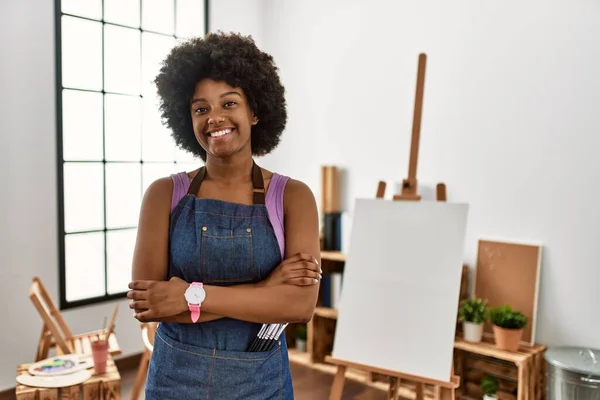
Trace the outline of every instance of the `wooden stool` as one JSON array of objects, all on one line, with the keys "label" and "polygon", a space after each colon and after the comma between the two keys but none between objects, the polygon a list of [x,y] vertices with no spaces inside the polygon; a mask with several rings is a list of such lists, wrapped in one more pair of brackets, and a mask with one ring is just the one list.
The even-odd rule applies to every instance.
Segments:
[{"label": "wooden stool", "polygon": [[[27,386],[19,384],[16,385],[16,400],[48,400],[71,399],[96,400],[120,400],[120,375],[112,358],[109,356],[107,362],[107,368],[105,373],[98,375],[94,375],[86,381],[78,385],[61,388],[39,388]],[[17,367],[17,375],[29,375],[28,370],[31,364],[22,364]]]}]

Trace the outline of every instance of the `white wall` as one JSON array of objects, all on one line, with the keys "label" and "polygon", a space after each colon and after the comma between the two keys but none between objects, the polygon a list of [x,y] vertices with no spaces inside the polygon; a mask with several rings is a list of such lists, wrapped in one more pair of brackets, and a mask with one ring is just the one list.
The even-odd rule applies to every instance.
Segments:
[{"label": "white wall", "polygon": [[374,197],[378,180],[388,180],[388,199],[407,173],[418,52],[428,53],[428,62],[418,177],[424,197],[432,200],[435,183],[446,182],[450,201],[471,203],[465,262],[474,265],[478,238],[485,236],[540,242],[544,244],[537,338],[539,342],[600,347],[598,244],[600,240],[600,212],[598,207],[600,168],[597,153],[600,143],[600,3],[582,0],[545,0],[488,2],[472,1],[401,1],[317,0],[291,1],[269,0],[265,8],[264,23],[266,46],[281,68],[289,105],[289,125],[279,150],[264,160],[263,165],[306,181],[320,197],[320,165],[330,163],[346,169],[344,204],[350,215],[355,197]]},{"label": "white wall", "polygon": [[[0,207],[2,217],[0,227],[1,278],[0,283],[0,320],[3,324],[0,335],[0,391],[15,386],[16,364],[33,361],[41,328],[40,319],[28,298],[28,289],[32,277],[37,275],[43,280],[54,299],[58,300],[58,262],[56,160],[56,124],[54,44],[54,1],[42,0],[2,0],[0,4],[0,36],[2,52],[1,72],[0,145]],[[116,329],[124,355],[134,354],[142,350],[139,324],[131,315],[126,300],[62,312],[74,333],[99,329],[105,316],[110,316],[115,303],[120,305]],[[249,2],[219,0],[211,5],[212,29],[234,30],[254,35],[258,42],[262,34],[260,22],[262,10],[260,0]]]},{"label": "white wall", "polygon": [[[58,249],[56,165],[56,134],[54,42],[54,2],[45,0],[6,0],[1,2],[0,23],[0,36],[2,52],[1,94],[2,98],[0,133],[2,140],[0,155],[2,162],[0,208],[3,214],[0,229],[0,253],[2,257],[2,278],[0,282],[0,320],[2,324],[0,344],[0,391],[15,386],[16,364],[33,361],[42,324],[40,319],[28,297],[28,290],[32,277],[36,275],[43,280],[54,299],[58,302]],[[101,329],[104,316],[110,316],[116,302],[62,312],[73,333]],[[139,352],[142,348],[139,324],[132,316],[125,300],[117,302],[120,306],[116,330],[125,355]]]},{"label": "white wall", "polygon": [[252,36],[258,46],[263,46],[264,37],[263,14],[264,0],[212,0],[209,7],[210,25],[210,30],[213,32],[220,30],[227,32],[234,32]]}]

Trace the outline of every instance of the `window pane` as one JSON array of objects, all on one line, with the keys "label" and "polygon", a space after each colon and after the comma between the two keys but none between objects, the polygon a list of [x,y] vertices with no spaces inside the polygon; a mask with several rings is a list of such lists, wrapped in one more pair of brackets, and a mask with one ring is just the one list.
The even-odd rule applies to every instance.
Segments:
[{"label": "window pane", "polygon": [[103,170],[103,163],[65,163],[63,171],[64,199],[64,215],[65,231],[68,232],[104,229]]},{"label": "window pane", "polygon": [[116,228],[137,226],[141,201],[141,164],[137,163],[127,163],[123,164],[119,163],[108,163],[106,166],[106,183],[107,221],[107,228]]},{"label": "window pane", "polygon": [[177,163],[175,168],[175,172],[177,173],[182,172],[186,172],[188,173],[196,170],[205,164],[200,160],[196,162]]},{"label": "window pane", "polygon": [[144,161],[173,161],[175,146],[171,135],[171,131],[162,125],[156,96],[148,96],[143,99],[142,139],[142,157]]},{"label": "window pane", "polygon": [[61,0],[61,11],[64,13],[72,14],[84,17],[101,20],[102,16],[102,0]]},{"label": "window pane", "polygon": [[186,172],[190,172],[194,171],[204,165],[204,163],[200,160],[199,160],[195,162],[178,162],[176,166],[176,172],[180,172],[184,171]]},{"label": "window pane", "polygon": [[77,234],[67,235],[65,238],[65,260],[66,282],[66,293],[67,301],[73,301],[90,297],[101,296],[105,294],[105,284],[104,280],[105,274],[104,249],[104,232],[95,232],[93,233]]},{"label": "window pane", "polygon": [[174,0],[142,0],[142,29],[173,35],[174,33]]},{"label": "window pane", "polygon": [[138,96],[131,96],[107,94],[105,98],[105,143],[106,159],[113,161],[141,161],[141,98]]},{"label": "window pane", "polygon": [[167,177],[176,172],[176,165],[172,162],[160,163],[144,163],[142,168],[143,174],[143,192],[145,192],[150,184],[156,180],[160,178]]},{"label": "window pane", "polygon": [[67,16],[62,16],[62,38],[61,42],[62,60],[62,84],[66,87],[95,90],[102,90],[102,24],[99,22],[90,21]]},{"label": "window pane", "polygon": [[122,293],[128,291],[128,285],[131,281],[131,273],[133,257],[133,252],[135,245],[137,230],[138,229],[107,231],[107,290],[108,294]]},{"label": "window pane", "polygon": [[63,160],[82,160],[86,161],[91,160],[102,161],[103,155],[102,120],[102,97],[101,93],[69,90],[63,90],[62,99],[62,120],[63,128],[62,132]]},{"label": "window pane", "polygon": [[177,0],[176,21],[176,35],[179,37],[204,36],[206,31],[205,26],[205,17],[204,0]]},{"label": "window pane", "polygon": [[173,37],[166,36],[147,32],[142,32],[142,93],[146,95],[154,95],[156,92],[156,87],[153,82],[159,71],[161,62],[165,59],[171,49],[176,43]]},{"label": "window pane", "polygon": [[104,20],[107,22],[119,24],[139,28],[140,24],[140,0],[104,0]]},{"label": "window pane", "polygon": [[179,162],[199,162],[200,158],[195,156],[191,153],[183,150],[176,146],[175,151],[175,160]]},{"label": "window pane", "polygon": [[136,29],[127,28],[110,25],[105,25],[104,29],[105,47],[105,90],[111,92],[134,94],[140,94],[140,71],[141,67],[140,54],[140,31]]}]

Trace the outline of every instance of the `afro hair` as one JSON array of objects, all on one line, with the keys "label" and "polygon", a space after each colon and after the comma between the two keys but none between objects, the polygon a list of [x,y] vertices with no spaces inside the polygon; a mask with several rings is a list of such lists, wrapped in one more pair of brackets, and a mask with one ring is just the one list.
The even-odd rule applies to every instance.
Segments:
[{"label": "afro hair", "polygon": [[171,130],[176,144],[182,149],[188,151],[206,161],[206,152],[200,145],[194,135],[189,105],[197,83],[206,78],[218,81],[223,81],[233,87],[239,87],[244,91],[252,111],[259,119],[259,123],[251,128],[251,147],[253,156],[261,156],[269,153],[278,145],[287,120],[285,90],[278,75],[278,70],[271,56],[258,49],[252,37],[238,34],[218,32],[208,34],[202,38],[193,38],[174,47],[163,62],[159,73],[155,79],[159,101],[159,107],[164,124]]}]

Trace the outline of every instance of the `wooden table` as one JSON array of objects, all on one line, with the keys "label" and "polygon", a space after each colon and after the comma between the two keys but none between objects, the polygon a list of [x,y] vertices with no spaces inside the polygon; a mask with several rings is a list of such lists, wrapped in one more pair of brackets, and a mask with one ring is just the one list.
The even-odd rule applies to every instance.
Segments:
[{"label": "wooden table", "polygon": [[[106,373],[95,375],[86,381],[78,385],[61,388],[38,388],[17,384],[16,389],[16,400],[57,400],[62,399],[79,400],[80,398],[84,400],[120,400],[120,375],[112,357],[108,357]],[[17,367],[17,375],[29,375],[28,370],[31,364],[22,364]]]}]

